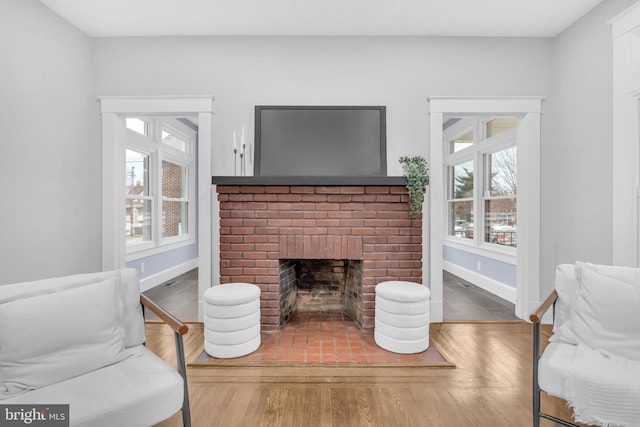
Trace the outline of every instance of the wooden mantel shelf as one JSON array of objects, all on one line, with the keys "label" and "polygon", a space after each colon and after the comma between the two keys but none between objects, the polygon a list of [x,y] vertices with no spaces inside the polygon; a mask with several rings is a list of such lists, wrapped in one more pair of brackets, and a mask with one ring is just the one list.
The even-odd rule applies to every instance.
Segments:
[{"label": "wooden mantel shelf", "polygon": [[406,179],[404,176],[212,176],[212,185],[281,185],[328,186],[394,186],[399,185],[406,186]]}]

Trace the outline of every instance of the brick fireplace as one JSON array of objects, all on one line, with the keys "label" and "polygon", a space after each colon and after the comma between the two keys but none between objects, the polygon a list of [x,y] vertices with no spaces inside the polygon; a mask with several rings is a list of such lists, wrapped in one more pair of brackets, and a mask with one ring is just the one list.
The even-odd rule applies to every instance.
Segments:
[{"label": "brick fireplace", "polygon": [[276,330],[299,311],[344,311],[361,329],[372,329],[374,325],[375,284],[388,280],[422,281],[422,219],[411,219],[408,212],[408,198],[405,186],[401,184],[378,185],[318,185],[240,184],[240,177],[232,184],[217,183],[220,218],[220,283],[243,282],[254,283],[261,288],[261,322],[263,330]]}]

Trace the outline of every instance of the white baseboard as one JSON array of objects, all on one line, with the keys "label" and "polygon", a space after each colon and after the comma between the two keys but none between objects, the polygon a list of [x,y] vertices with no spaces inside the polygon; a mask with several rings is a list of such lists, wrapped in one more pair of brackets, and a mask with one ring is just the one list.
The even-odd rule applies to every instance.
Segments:
[{"label": "white baseboard", "polygon": [[483,289],[508,301],[515,304],[516,298],[516,289],[495,280],[482,275],[449,262],[445,261],[443,263],[443,269]]},{"label": "white baseboard", "polygon": [[140,280],[140,292],[144,292],[152,288],[172,279],[193,269],[198,267],[198,259],[196,258],[166,270],[144,278]]}]

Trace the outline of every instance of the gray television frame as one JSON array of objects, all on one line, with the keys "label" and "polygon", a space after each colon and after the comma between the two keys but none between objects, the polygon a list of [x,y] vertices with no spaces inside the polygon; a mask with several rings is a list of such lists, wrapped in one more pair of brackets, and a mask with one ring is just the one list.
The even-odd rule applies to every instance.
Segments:
[{"label": "gray television frame", "polygon": [[255,110],[254,143],[255,143],[254,158],[254,176],[260,177],[260,171],[261,135],[261,112],[264,110],[375,110],[380,112],[380,142],[379,147],[380,153],[380,174],[375,176],[387,176],[386,130],[386,106],[340,106],[334,105],[324,106],[314,105],[316,106],[304,105],[256,105]]}]

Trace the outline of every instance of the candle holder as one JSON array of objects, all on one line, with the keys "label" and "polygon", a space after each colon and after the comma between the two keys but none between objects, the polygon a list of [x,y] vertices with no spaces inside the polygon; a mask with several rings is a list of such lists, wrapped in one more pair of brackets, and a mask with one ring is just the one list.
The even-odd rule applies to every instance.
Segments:
[{"label": "candle holder", "polygon": [[242,149],[240,153],[241,172],[241,176],[245,176],[245,163],[244,156],[246,144],[242,144]]},{"label": "candle holder", "polygon": [[235,148],[233,149],[234,157],[234,176],[237,176],[237,149]]}]

